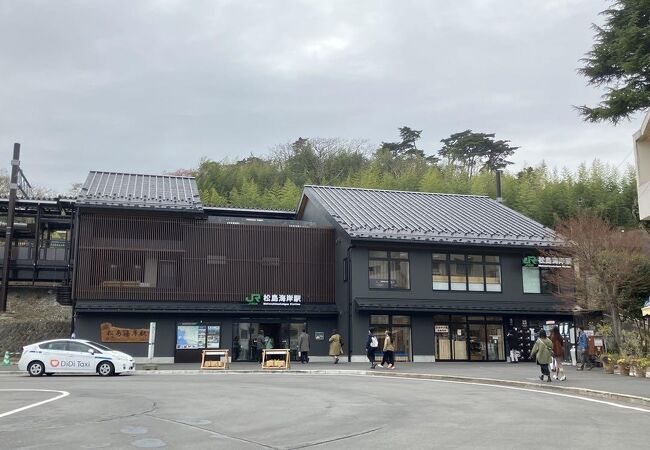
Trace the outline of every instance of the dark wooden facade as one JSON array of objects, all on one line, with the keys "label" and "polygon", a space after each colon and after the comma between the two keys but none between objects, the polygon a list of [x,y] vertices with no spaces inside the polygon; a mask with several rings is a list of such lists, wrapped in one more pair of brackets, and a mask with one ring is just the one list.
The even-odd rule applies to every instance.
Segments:
[{"label": "dark wooden facade", "polygon": [[264,224],[213,223],[201,218],[186,218],[157,215],[125,215],[102,213],[85,213],[79,218],[78,254],[76,260],[75,297],[82,300],[144,300],[243,303],[249,294],[300,295],[302,304],[334,303],[334,268],[335,234],[332,229],[311,227]]}]

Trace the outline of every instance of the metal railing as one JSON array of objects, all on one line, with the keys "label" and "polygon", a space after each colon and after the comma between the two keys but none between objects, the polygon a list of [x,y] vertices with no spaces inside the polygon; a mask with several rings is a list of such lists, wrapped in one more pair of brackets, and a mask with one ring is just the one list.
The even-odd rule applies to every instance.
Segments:
[{"label": "metal railing", "polygon": [[[66,240],[43,240],[37,248],[38,254],[37,262],[55,262],[66,263],[68,259],[68,253],[70,249],[70,242]],[[11,260],[18,262],[33,262],[36,249],[34,248],[33,241],[29,240],[19,240],[14,242],[11,249]],[[4,248],[4,243],[0,243],[0,253]],[[0,260],[0,265],[3,263]]]}]

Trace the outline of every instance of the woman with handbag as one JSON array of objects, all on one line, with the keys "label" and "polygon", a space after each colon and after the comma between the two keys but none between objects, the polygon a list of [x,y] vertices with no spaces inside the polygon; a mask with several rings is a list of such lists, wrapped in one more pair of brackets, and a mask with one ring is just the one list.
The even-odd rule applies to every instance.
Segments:
[{"label": "woman with handbag", "polygon": [[545,376],[547,376],[547,382],[552,382],[549,369],[549,365],[553,361],[552,342],[547,337],[545,330],[543,328],[539,333],[539,337],[533,347],[531,354],[531,358],[536,357],[537,364],[540,365],[541,374],[539,378],[542,382]]},{"label": "woman with handbag", "polygon": [[564,341],[559,331],[559,329],[556,325],[551,332],[551,336],[553,355],[554,361],[553,361],[555,376],[554,374],[554,379],[561,381],[565,381],[566,377],[562,365],[565,355],[564,345]]}]

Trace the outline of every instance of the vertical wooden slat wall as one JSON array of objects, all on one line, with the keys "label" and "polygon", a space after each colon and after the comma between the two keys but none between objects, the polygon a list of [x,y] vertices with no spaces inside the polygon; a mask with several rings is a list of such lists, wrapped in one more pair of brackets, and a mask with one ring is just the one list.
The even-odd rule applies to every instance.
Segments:
[{"label": "vertical wooden slat wall", "polygon": [[[79,254],[77,265],[77,295],[79,299],[144,300],[242,302],[250,293],[301,295],[303,303],[334,303],[334,257],[335,235],[333,229],[264,225],[213,223],[200,219],[94,214],[85,214],[80,219]],[[146,273],[152,274],[154,263],[157,276],[154,283],[147,284]]]}]

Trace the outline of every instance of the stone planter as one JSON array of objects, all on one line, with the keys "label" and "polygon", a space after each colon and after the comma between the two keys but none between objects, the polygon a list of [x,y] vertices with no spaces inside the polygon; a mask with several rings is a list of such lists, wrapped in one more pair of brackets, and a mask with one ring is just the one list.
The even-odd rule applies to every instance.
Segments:
[{"label": "stone planter", "polygon": [[603,364],[603,372],[606,374],[614,374],[614,364]]},{"label": "stone planter", "polygon": [[646,378],[646,368],[641,368],[635,367],[634,370],[636,378],[637,377],[642,378]]},{"label": "stone planter", "polygon": [[619,366],[620,375],[625,376],[629,376],[630,371],[630,367],[629,366],[627,367],[623,366]]}]

